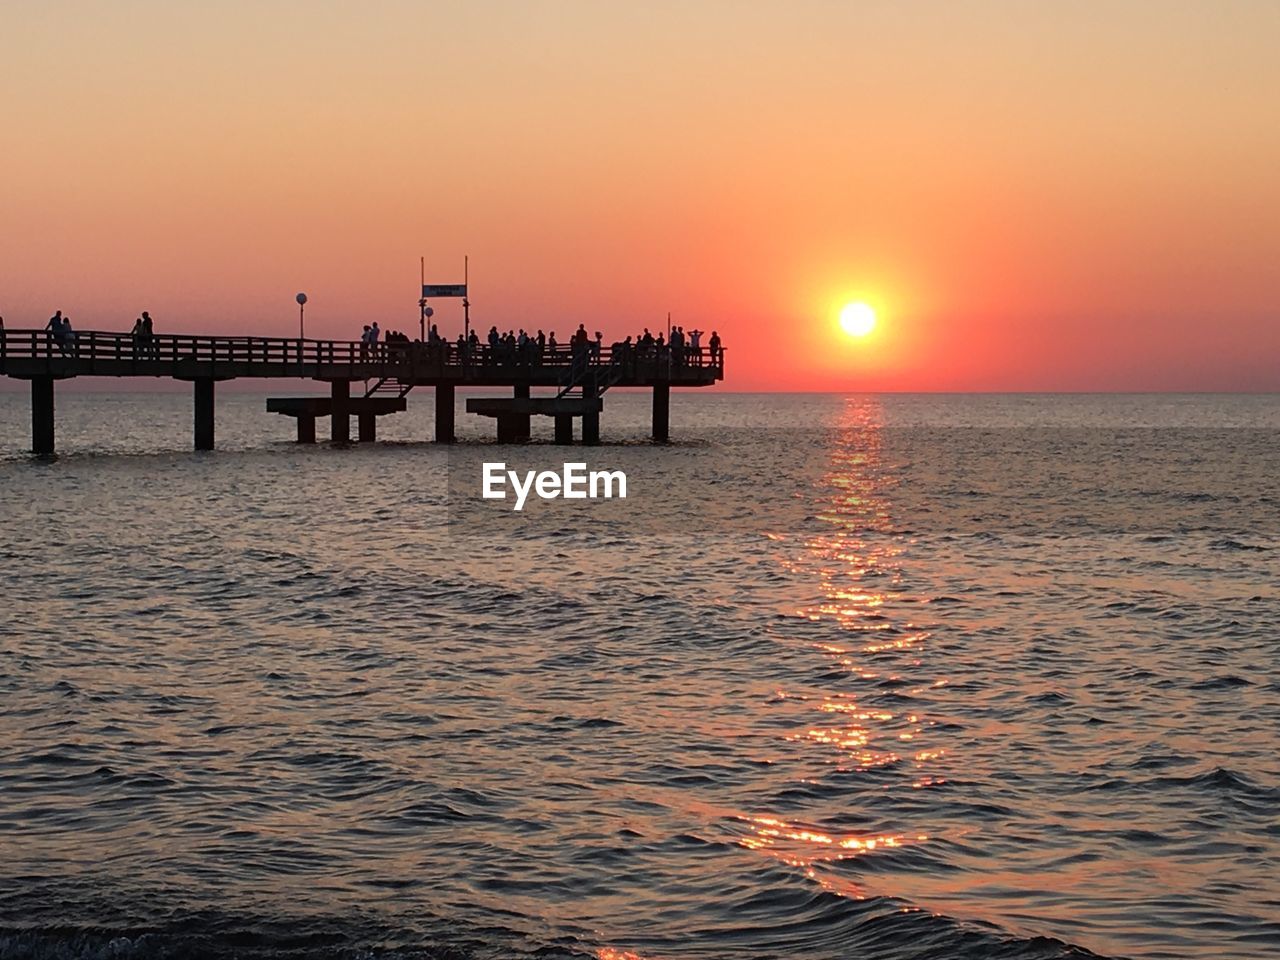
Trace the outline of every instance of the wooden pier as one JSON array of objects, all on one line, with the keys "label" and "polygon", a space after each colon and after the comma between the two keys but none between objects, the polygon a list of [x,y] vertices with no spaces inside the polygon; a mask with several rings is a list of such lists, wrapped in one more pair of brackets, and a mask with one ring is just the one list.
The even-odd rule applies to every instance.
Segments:
[{"label": "wooden pier", "polygon": [[298,442],[315,442],[317,417],[329,417],[333,442],[350,441],[350,416],[357,416],[359,441],[375,441],[377,418],[407,409],[406,395],[417,386],[435,389],[435,441],[448,444],[455,440],[454,408],[456,388],[507,388],[507,396],[468,398],[467,411],[495,419],[500,443],[529,440],[531,416],[553,417],[556,443],[573,443],[573,420],[580,419],[582,443],[598,444],[604,393],[614,387],[639,387],[653,390],[652,437],[661,443],[669,438],[670,389],[710,386],[724,377],[724,352],[651,350],[572,349],[566,345],[510,358],[483,345],[473,357],[453,343],[375,343],[282,338],[163,335],[140,337],[125,333],[85,331],[64,342],[45,329],[0,331],[0,375],[31,381],[33,453],[47,455],[55,452],[54,382],[81,376],[169,378],[193,383],[193,442],[196,450],[213,450],[215,438],[215,383],[239,378],[306,379],[330,383],[330,396],[268,398],[267,411],[295,418]]}]

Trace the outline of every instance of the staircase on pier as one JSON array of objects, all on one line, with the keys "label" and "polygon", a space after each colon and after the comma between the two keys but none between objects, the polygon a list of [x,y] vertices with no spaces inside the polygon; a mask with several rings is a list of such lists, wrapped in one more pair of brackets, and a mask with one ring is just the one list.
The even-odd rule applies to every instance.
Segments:
[{"label": "staircase on pier", "polygon": [[405,383],[395,376],[378,378],[371,387],[367,380],[365,398],[378,397],[391,397],[402,399],[413,389],[414,383]]},{"label": "staircase on pier", "polygon": [[574,359],[569,369],[563,378],[556,399],[575,398],[573,392],[577,391],[576,398],[598,400],[612,386],[622,378],[622,367],[615,362],[605,366],[598,363],[591,363],[591,356],[585,353]]}]

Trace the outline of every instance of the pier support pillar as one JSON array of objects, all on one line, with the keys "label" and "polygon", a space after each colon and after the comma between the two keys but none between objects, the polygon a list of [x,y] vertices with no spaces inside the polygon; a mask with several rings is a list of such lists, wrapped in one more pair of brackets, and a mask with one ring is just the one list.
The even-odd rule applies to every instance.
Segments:
[{"label": "pier support pillar", "polygon": [[[526,441],[530,439],[531,433],[531,415],[526,414],[513,414],[513,422],[516,432],[516,441]],[[514,387],[513,397],[518,400],[530,398],[530,385],[526,383],[516,383]]]},{"label": "pier support pillar", "polygon": [[201,451],[214,449],[214,379],[209,377],[199,377],[194,380],[194,448]]},{"label": "pier support pillar", "polygon": [[376,442],[376,416],[371,413],[360,413],[358,416],[358,438],[359,442]]},{"label": "pier support pillar", "polygon": [[523,442],[529,438],[528,429],[528,416],[510,413],[502,413],[497,416],[497,442],[507,444]]},{"label": "pier support pillar", "polygon": [[440,443],[453,443],[455,439],[455,389],[453,384],[442,384],[436,385],[435,402],[435,442]]},{"label": "pier support pillar", "polygon": [[666,383],[656,383],[653,389],[652,424],[652,439],[657,442],[667,442],[669,438],[670,385]]},{"label": "pier support pillar", "polygon": [[588,410],[583,414],[582,423],[582,444],[590,446],[600,445],[600,412],[596,410]]},{"label": "pier support pillar", "polygon": [[350,397],[350,382],[345,380],[336,380],[331,383],[331,440],[336,443],[347,443],[350,439],[349,401]]},{"label": "pier support pillar", "polygon": [[309,415],[300,415],[296,417],[297,425],[297,443],[311,444],[315,443],[316,437],[316,417]]},{"label": "pier support pillar", "polygon": [[52,377],[38,376],[31,379],[32,407],[32,452],[38,455],[50,455],[54,453],[55,422],[54,413],[54,381]]},{"label": "pier support pillar", "polygon": [[561,445],[571,445],[573,442],[573,419],[572,415],[564,414],[557,414],[554,419],[555,427],[555,443]]}]

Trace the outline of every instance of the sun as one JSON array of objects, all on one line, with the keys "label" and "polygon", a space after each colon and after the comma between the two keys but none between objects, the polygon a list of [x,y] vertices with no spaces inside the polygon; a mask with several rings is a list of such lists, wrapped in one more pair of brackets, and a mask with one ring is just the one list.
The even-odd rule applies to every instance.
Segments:
[{"label": "sun", "polygon": [[876,315],[874,309],[864,302],[852,302],[841,309],[839,320],[840,326],[850,336],[863,337],[872,332],[876,324]]}]

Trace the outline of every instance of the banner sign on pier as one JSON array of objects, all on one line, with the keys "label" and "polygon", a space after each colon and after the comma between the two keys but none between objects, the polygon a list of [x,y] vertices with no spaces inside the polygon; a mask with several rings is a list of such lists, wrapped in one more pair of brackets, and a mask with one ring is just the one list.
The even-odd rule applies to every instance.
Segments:
[{"label": "banner sign on pier", "polygon": [[432,285],[422,284],[422,298],[439,298],[460,297],[465,298],[467,294],[467,284],[436,284]]}]

